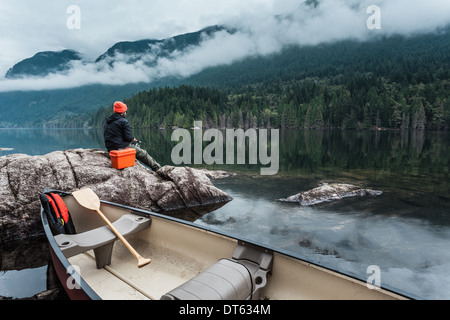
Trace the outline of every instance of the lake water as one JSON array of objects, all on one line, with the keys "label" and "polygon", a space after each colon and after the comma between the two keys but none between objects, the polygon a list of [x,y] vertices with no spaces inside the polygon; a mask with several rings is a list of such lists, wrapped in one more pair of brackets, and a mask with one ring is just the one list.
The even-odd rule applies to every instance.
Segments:
[{"label": "lake water", "polygon": [[[222,208],[205,216],[195,223],[223,230],[291,252],[311,261],[366,280],[372,273],[367,271],[370,266],[377,266],[381,272],[380,279],[382,285],[422,299],[450,299],[450,197],[450,149],[448,133],[436,132],[368,131],[293,131],[280,131],[280,170],[276,176],[260,176],[260,165],[226,165],[202,166],[212,169],[222,169],[238,173],[234,178],[216,181],[215,185],[232,196],[234,200]],[[79,148],[104,148],[100,130],[50,130],[0,129],[0,148],[15,148],[9,151],[0,151],[0,156],[15,153],[42,155],[52,151]],[[280,203],[278,199],[312,189],[323,183],[351,183],[384,192],[379,197],[350,198],[304,208],[298,204]],[[171,131],[136,130],[135,134],[145,148],[163,165],[172,165],[171,152],[177,143],[171,141]],[[0,296],[6,292],[18,297],[24,294],[12,289],[24,279],[34,274],[36,292],[42,291],[45,269],[35,265],[18,277],[18,272],[9,270],[0,271]]]}]

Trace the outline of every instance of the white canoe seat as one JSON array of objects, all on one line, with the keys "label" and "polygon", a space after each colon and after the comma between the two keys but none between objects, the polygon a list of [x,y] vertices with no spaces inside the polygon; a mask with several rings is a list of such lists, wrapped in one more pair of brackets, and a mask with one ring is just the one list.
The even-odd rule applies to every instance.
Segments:
[{"label": "white canoe seat", "polygon": [[273,253],[261,249],[255,246],[250,246],[240,243],[235,252],[232,259],[222,259],[212,266],[197,276],[166,294],[161,297],[161,300],[249,300],[258,299],[260,291],[267,284],[267,273],[271,271],[273,258]]},{"label": "white canoe seat", "polygon": [[[82,233],[70,235],[64,234],[57,235],[54,237],[58,245],[67,259],[90,250],[94,250],[97,266],[100,269],[111,264],[112,251],[114,243],[118,238],[108,226],[104,226],[99,228]],[[146,229],[151,225],[151,218],[130,214],[123,216],[113,224],[122,236],[129,236]]]}]

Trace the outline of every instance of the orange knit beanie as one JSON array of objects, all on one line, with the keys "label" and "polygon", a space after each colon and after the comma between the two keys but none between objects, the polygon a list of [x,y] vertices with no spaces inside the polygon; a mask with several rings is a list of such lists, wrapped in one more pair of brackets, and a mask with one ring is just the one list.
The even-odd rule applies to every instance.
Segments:
[{"label": "orange knit beanie", "polygon": [[120,101],[114,103],[114,112],[120,114],[121,114],[127,111],[127,105],[122,102],[118,102]]}]

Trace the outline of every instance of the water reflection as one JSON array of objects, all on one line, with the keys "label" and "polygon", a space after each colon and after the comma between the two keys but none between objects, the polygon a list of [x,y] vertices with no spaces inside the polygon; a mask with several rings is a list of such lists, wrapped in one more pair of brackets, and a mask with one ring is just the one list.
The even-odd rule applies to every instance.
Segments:
[{"label": "water reflection", "polygon": [[0,129],[0,148],[12,148],[14,150],[0,151],[0,156],[15,153],[21,153],[31,155],[43,155],[54,151],[81,148],[104,148],[104,144],[102,135],[100,130],[75,129]]},{"label": "water reflection", "polygon": [[61,286],[50,263],[50,256],[48,243],[46,239],[36,239],[32,241],[26,241],[5,245],[0,248],[0,296],[17,299],[28,298],[44,291],[57,288],[61,290]]},{"label": "water reflection", "polygon": [[[268,178],[258,179],[242,174],[232,179],[216,182],[216,185],[235,198],[232,203],[202,218],[198,223],[236,234],[278,248],[289,251],[316,263],[356,276],[363,280],[367,279],[367,268],[373,264],[381,268],[383,285],[419,298],[432,299],[450,299],[449,285],[450,277],[447,271],[450,266],[450,255],[447,248],[450,244],[450,221],[448,214],[450,206],[447,199],[444,204],[417,205],[404,202],[394,194],[387,192],[380,197],[344,199],[312,207],[276,202],[276,198],[294,188],[301,187],[293,180],[282,179],[282,184],[276,184]],[[311,185],[326,176],[317,176],[302,180],[301,186]]]},{"label": "water reflection", "polygon": [[[417,176],[438,175],[447,186],[450,162],[450,153],[448,132],[371,131],[315,130],[281,130],[280,135],[280,169],[283,174],[292,176],[327,170],[369,170]],[[14,148],[14,150],[0,151],[0,156],[13,153],[25,153],[31,155],[43,154],[57,150],[80,148],[105,148],[101,129],[0,129],[0,148]],[[171,165],[171,153],[177,142],[171,142],[171,130],[141,130],[134,130],[135,136],[143,142],[142,146],[166,165]],[[230,168],[234,170],[257,172],[260,166],[240,165]],[[229,165],[223,166],[229,169]]]}]

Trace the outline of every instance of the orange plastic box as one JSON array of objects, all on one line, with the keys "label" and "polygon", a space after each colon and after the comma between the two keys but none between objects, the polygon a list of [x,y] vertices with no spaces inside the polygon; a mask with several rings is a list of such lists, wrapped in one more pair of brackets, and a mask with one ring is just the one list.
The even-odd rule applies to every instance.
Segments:
[{"label": "orange plastic box", "polygon": [[114,150],[110,152],[112,167],[119,170],[126,168],[135,166],[136,149],[128,148],[127,149],[121,150]]}]

